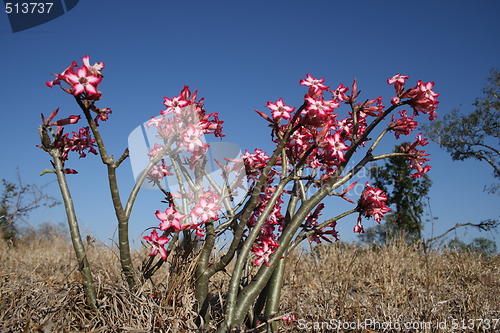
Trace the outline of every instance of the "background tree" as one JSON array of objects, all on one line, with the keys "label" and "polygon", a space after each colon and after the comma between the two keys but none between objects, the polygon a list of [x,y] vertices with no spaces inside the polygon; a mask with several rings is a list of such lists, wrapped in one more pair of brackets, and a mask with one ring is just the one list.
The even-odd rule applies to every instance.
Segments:
[{"label": "background tree", "polygon": [[[487,79],[488,83],[483,90],[484,96],[476,99],[473,105],[476,110],[469,114],[461,114],[459,109],[453,109],[451,113],[444,116],[443,120],[435,121],[429,125],[422,128],[426,131],[427,136],[444,148],[451,154],[453,160],[463,160],[472,158],[489,163],[493,169],[493,176],[500,180],[500,165],[497,159],[500,155],[499,145],[500,133],[500,72],[496,69],[491,69],[490,75]],[[490,193],[496,193],[500,187],[500,184],[494,184],[489,187],[484,188]]]},{"label": "background tree", "polygon": [[[382,244],[394,237],[401,237],[410,242],[415,241],[421,238],[421,231],[423,228],[422,217],[425,205],[424,199],[426,198],[432,182],[426,173],[420,177],[410,177],[411,173],[410,162],[403,154],[390,157],[384,166],[375,165],[370,168],[370,178],[373,179],[372,185],[384,191],[387,195],[387,205],[391,207],[392,211],[384,216],[385,223],[367,229],[365,233],[360,235],[361,242],[370,243],[376,242]],[[402,153],[401,146],[395,146],[394,153]],[[402,146],[405,147],[411,143],[403,143]]]},{"label": "background tree", "polygon": [[16,187],[13,183],[9,182],[4,179],[2,179],[4,190],[2,194],[1,202],[0,207],[0,234],[3,239],[8,240],[13,238],[17,234],[17,230],[13,222],[15,214],[11,208],[15,197],[17,196]]},{"label": "background tree", "polygon": [[25,218],[35,209],[42,206],[52,207],[61,203],[43,192],[46,185],[40,186],[33,184],[23,184],[18,170],[16,183],[2,179],[3,190],[0,201],[0,236],[6,240],[12,240],[19,236],[19,230],[17,226],[17,222]]}]

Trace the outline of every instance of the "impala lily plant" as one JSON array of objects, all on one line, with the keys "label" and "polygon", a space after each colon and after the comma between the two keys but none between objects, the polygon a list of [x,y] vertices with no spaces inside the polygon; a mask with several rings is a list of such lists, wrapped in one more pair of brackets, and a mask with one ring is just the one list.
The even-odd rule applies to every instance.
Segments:
[{"label": "impala lily plant", "polygon": [[[98,306],[89,263],[86,258],[65,176],[77,172],[65,167],[71,151],[77,151],[82,158],[89,152],[100,155],[107,168],[112,201],[118,220],[120,260],[129,287],[134,290],[152,276],[158,267],[181,249],[198,252],[194,257],[196,270],[191,282],[195,287],[200,328],[210,325],[209,287],[213,276],[219,271],[229,271],[231,278],[223,300],[223,322],[217,326],[220,333],[242,325],[253,328],[265,325],[276,330],[276,321],[268,321],[278,315],[281,288],[288,254],[303,241],[314,243],[338,241],[337,222],[348,215],[359,214],[353,232],[364,232],[363,218],[372,218],[379,223],[390,209],[386,205],[387,198],[384,192],[366,183],[357,203],[347,196],[358,182],[353,179],[368,163],[398,154],[406,156],[416,171],[411,177],[419,177],[430,170],[428,154],[418,148],[428,143],[418,134],[414,143],[405,147],[401,153],[374,154],[382,138],[391,131],[398,140],[401,135],[408,136],[418,127],[414,117],[425,113],[431,120],[437,117],[438,94],[433,91],[434,83],[418,81],[414,87],[405,88],[408,77],[398,73],[386,81],[396,89],[388,107],[384,107],[382,97],[360,101],[356,79],[350,88],[342,84],[332,90],[324,84],[324,79],[316,79],[309,74],[298,83],[308,89],[299,108],[286,105],[282,98],[266,104],[270,114],[255,110],[270,126],[275,150],[269,153],[259,149],[241,154],[239,159],[230,157],[214,161],[220,168],[222,182],[215,180],[207,170],[209,146],[203,136],[210,134],[222,138],[222,121],[217,113],[206,113],[202,100],[186,86],[173,98],[164,98],[165,109],[147,123],[147,128],[154,128],[161,143],[155,143],[148,153],[149,163],[138,179],[125,204],[121,200],[117,185],[116,169],[128,156],[128,149],[115,161],[112,155],[108,155],[98,128],[98,121],[106,121],[111,113],[110,108],[99,108],[95,105],[103,95],[97,88],[103,77],[104,63],[91,65],[86,55],[81,68],[74,62],[47,85],[51,87],[58,85],[67,93],[72,95],[82,110],[88,125],[71,134],[64,132],[64,126],[77,124],[82,116],[74,115],[53,122],[58,109],[46,119],[42,114],[41,147],[51,155],[53,169],[44,172],[56,172],[64,200],[74,247],[81,266],[86,293],[91,304]],[[150,248],[149,256],[140,272],[135,269],[130,256],[128,225],[133,204],[142,185],[147,179],[165,195],[168,206],[153,213],[160,222],[144,240]],[[353,204],[353,208],[336,216],[325,216],[323,200],[335,195]],[[218,238],[227,238],[227,250],[216,255]],[[163,179],[175,179],[178,186],[170,191],[162,186]],[[343,116],[336,110],[347,104],[347,113]],[[410,117],[407,110],[394,111],[406,106],[414,111]],[[242,199],[237,202],[238,192],[243,192]],[[391,114],[388,124],[382,123]]]}]

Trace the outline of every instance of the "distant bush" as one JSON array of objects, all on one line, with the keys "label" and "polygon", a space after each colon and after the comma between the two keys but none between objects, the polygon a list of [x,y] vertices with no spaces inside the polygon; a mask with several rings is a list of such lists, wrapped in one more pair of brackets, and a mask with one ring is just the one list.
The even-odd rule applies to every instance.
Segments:
[{"label": "distant bush", "polygon": [[483,255],[488,257],[497,253],[497,247],[495,242],[491,240],[481,237],[479,237],[474,239],[471,243],[467,244],[457,238],[452,239],[447,245],[448,249],[455,250],[461,252],[467,252],[478,255]]},{"label": "distant bush", "polygon": [[24,228],[19,230],[19,238],[22,242],[26,243],[30,243],[40,241],[53,241],[57,239],[69,242],[69,238],[68,234],[67,227],[64,223],[60,222],[56,224],[47,222],[43,222],[35,227]]},{"label": "distant bush", "polygon": [[13,241],[20,236],[18,222],[23,220],[28,217],[31,212],[41,206],[52,207],[61,203],[59,201],[45,194],[44,189],[48,184],[40,186],[33,184],[24,184],[18,170],[17,173],[17,178],[15,183],[2,179],[3,191],[0,198],[0,237],[7,241]]}]

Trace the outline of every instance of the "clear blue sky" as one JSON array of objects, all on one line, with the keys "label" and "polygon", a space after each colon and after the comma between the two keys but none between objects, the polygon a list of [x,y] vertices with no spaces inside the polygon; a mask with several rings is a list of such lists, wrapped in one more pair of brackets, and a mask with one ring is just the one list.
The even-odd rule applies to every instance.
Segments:
[{"label": "clear blue sky", "polygon": [[[97,106],[111,108],[114,112],[101,129],[110,154],[120,155],[127,146],[127,138],[132,130],[164,108],[162,98],[176,96],[184,85],[198,87],[208,112],[218,112],[224,123],[225,139],[249,150],[259,147],[270,152],[269,127],[253,110],[267,111],[265,105],[282,97],[286,104],[299,107],[306,89],[297,83],[309,73],[334,88],[341,82],[349,86],[356,76],[364,98],[384,97],[384,105],[389,105],[394,87],[386,85],[386,79],[397,73],[410,75],[409,86],[419,80],[436,82],[435,91],[440,93],[439,117],[457,108],[470,113],[475,98],[480,96],[490,69],[500,66],[500,2],[496,1],[337,1],[135,1],[105,2],[93,0],[82,0],[75,8],[63,16],[38,27],[12,34],[6,14],[0,14],[1,69],[0,106],[2,115],[0,178],[13,180],[18,165],[24,182],[42,184],[51,180],[53,175],[38,176],[40,171],[50,166],[48,154],[37,148],[40,113],[48,114],[59,106],[62,117],[79,111],[73,99],[58,88],[50,89],[44,83],[52,79],[51,73],[60,73],[73,61],[89,54],[91,63],[104,61],[104,79],[99,88],[104,94]],[[478,161],[453,162],[448,154],[432,142],[426,148],[432,155],[430,176],[434,183],[430,191],[432,215],[440,218],[435,222],[433,235],[439,235],[457,223],[474,222],[499,216],[499,196],[483,193],[483,186],[494,182],[489,165]],[[96,155],[79,160],[75,154],[66,165],[79,170],[79,175],[68,177],[82,228],[103,241],[114,236],[116,224],[108,192],[105,168]],[[154,215],[155,209],[164,209],[159,193],[147,189],[141,193],[132,215],[130,228],[131,238],[137,241],[143,230],[158,223]],[[31,223],[66,221],[62,207],[38,210]],[[126,195],[134,183],[129,162],[119,170],[120,190]],[[339,225],[342,240],[353,240],[354,215]],[[493,238],[498,234],[462,229],[456,234],[467,242],[478,236]],[[350,207],[333,198],[326,202],[331,217]],[[389,135],[377,152],[389,152],[397,142]],[[61,197],[54,182],[47,191],[54,196]],[[424,235],[430,238],[432,227],[428,223]],[[416,133],[403,140],[413,141]],[[365,221],[365,227],[373,225],[373,221]],[[418,121],[427,122],[427,117],[420,117]],[[345,106],[337,110],[343,115]]]}]

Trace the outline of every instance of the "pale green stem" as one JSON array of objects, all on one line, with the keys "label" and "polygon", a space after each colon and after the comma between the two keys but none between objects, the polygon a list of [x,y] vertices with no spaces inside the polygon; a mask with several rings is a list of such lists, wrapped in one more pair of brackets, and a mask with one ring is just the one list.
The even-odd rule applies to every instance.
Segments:
[{"label": "pale green stem", "polygon": [[214,225],[212,221],[205,223],[206,233],[206,238],[200,255],[197,260],[195,280],[195,294],[198,305],[198,314],[203,321],[203,326],[201,320],[198,324],[201,328],[207,325],[210,317],[208,297],[209,285],[211,275],[207,269],[209,264],[210,256],[214,247],[216,238],[214,230]]},{"label": "pale green stem", "polygon": [[[280,299],[286,265],[286,255],[279,259],[280,260],[276,269],[268,282],[268,286],[264,290],[268,289],[266,295],[267,300],[264,314],[266,319],[266,321],[276,315],[279,310]],[[304,187],[302,180],[296,180],[295,182],[293,195],[290,198],[285,217],[285,228],[291,221],[295,213],[296,207],[299,201],[299,196],[296,192],[300,192],[300,197],[303,202],[307,200]],[[268,331],[277,332],[277,322],[273,322],[265,325]],[[299,175],[303,172],[301,167],[298,171]]]},{"label": "pale green stem", "polygon": [[[266,321],[277,315],[279,308],[281,293],[286,265],[286,256],[282,257],[284,258],[280,258],[278,265],[274,271],[272,276],[268,283],[269,285],[269,292],[267,296],[267,301],[265,310],[264,314]],[[267,331],[274,332],[278,332],[277,322],[274,321],[267,324],[266,327]]]},{"label": "pale green stem", "polygon": [[132,260],[130,250],[130,246],[128,228],[131,211],[136,198],[140,189],[152,167],[158,163],[163,157],[165,153],[169,149],[170,145],[166,145],[149,163],[145,170],[140,176],[131,192],[124,209],[121,200],[116,177],[116,170],[121,163],[128,157],[128,149],[115,163],[113,155],[108,156],[104,143],[97,126],[90,113],[92,102],[86,101],[82,101],[77,98],[75,99],[83,111],[97,144],[102,161],[107,166],[108,172],[108,180],[113,204],[118,222],[118,235],[119,241],[120,261],[122,269],[130,289],[134,289],[139,282],[138,275],[135,271]]},{"label": "pale green stem", "polygon": [[[292,180],[291,176],[280,181],[273,195],[259,217],[253,228],[239,251],[231,279],[228,294],[228,298],[226,307],[226,318],[225,323],[229,325],[220,327],[223,332],[234,325],[237,319],[239,323],[242,318],[236,312],[240,297],[238,294],[243,267],[249,255],[252,246],[259,235],[264,224],[282,191],[288,182]],[[254,293],[251,297],[246,297],[244,293],[240,296],[246,300],[245,313],[252,302],[256,296]],[[262,279],[260,282],[263,288],[267,282],[267,279]]]},{"label": "pale green stem", "polygon": [[49,152],[53,158],[56,173],[65,208],[72,241],[74,249],[79,265],[79,270],[82,275],[84,290],[88,301],[93,308],[97,308],[97,298],[93,280],[89,263],[85,252],[85,248],[82,241],[77,219],[71,195],[66,181],[66,177],[63,171],[63,165],[61,159],[61,153],[58,149],[54,149]]}]

